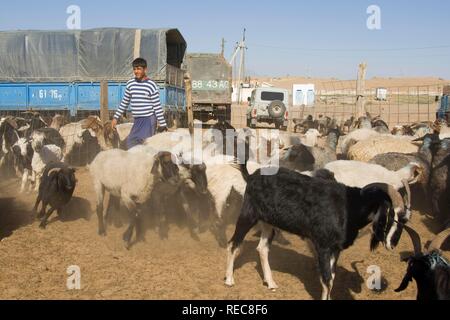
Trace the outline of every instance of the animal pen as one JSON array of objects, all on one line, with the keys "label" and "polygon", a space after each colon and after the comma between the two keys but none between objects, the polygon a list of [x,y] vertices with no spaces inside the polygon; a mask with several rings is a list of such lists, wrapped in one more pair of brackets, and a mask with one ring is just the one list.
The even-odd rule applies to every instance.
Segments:
[{"label": "animal pen", "polygon": [[398,125],[404,125],[416,122],[429,121],[436,121],[436,113],[441,101],[443,90],[446,84],[410,86],[385,87],[387,94],[385,99],[381,99],[377,98],[377,88],[368,88],[359,94],[357,94],[357,80],[354,81],[334,81],[321,83],[316,93],[315,105],[311,106],[291,107],[290,119],[303,119],[310,115],[317,118],[321,115],[336,119],[339,121],[345,121],[353,116],[357,117],[358,113],[358,98],[364,98],[364,106],[365,112],[369,112],[373,116],[380,116],[390,127]]}]

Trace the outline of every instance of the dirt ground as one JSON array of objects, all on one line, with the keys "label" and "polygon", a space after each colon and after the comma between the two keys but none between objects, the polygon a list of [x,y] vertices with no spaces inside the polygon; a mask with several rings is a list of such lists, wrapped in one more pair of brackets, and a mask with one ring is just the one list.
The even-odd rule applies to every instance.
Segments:
[{"label": "dirt ground", "polygon": [[[235,277],[236,287],[226,288],[224,282],[226,250],[220,248],[210,231],[200,235],[200,240],[194,240],[187,229],[176,225],[170,225],[169,240],[161,240],[155,230],[147,230],[146,243],[139,243],[128,250],[124,248],[121,238],[126,226],[120,228],[109,226],[107,238],[98,236],[94,197],[90,176],[84,167],[77,171],[78,186],[63,222],[55,215],[46,230],[41,230],[31,215],[35,194],[17,195],[19,182],[15,180],[0,181],[0,299],[175,299],[189,300],[206,299],[255,300],[266,299],[289,300],[320,299],[321,289],[315,261],[307,243],[292,235],[286,235],[292,244],[283,246],[275,242],[269,254],[275,280],[281,289],[271,293],[262,282],[262,272],[256,248],[258,240],[251,232],[247,237],[241,254],[236,263]],[[390,253],[382,247],[372,254],[369,250],[370,231],[366,228],[353,247],[343,252],[338,264],[338,269],[332,298],[339,300],[415,299],[416,289],[414,283],[405,292],[398,294],[393,291],[400,283],[407,265],[400,261],[400,256],[412,250],[412,246],[405,233],[396,251]],[[415,212],[411,223],[425,240],[431,238],[433,227],[425,217]],[[366,282],[370,275],[367,271],[369,266],[377,266],[381,268],[383,280],[381,291],[368,290]],[[81,268],[81,290],[70,290],[66,288],[67,275],[66,270],[72,264]],[[234,230],[231,225],[227,231],[228,238]]]}]

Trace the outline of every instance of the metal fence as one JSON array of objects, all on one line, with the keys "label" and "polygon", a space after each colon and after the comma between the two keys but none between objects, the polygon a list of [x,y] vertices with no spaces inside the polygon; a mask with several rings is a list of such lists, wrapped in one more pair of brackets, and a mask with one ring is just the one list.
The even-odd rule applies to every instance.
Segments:
[{"label": "metal fence", "polygon": [[[437,85],[428,85],[409,87],[383,87],[388,91],[384,100],[377,97],[377,88],[371,88],[364,91],[363,96],[365,100],[365,110],[373,116],[379,116],[390,126],[410,124],[415,122],[428,121],[434,121],[436,118],[436,113],[441,101],[444,85],[440,84]],[[340,82],[325,83],[322,90],[316,90],[316,96],[314,106],[291,106],[290,111],[290,119],[305,119],[308,115],[312,115],[315,119],[321,115],[330,117],[341,121],[357,115],[357,104],[356,81],[344,81]]]}]

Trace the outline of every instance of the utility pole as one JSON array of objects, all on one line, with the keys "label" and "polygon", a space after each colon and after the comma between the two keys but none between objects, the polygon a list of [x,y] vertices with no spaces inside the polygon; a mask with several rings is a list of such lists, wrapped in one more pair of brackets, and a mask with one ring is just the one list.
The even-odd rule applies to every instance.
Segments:
[{"label": "utility pole", "polygon": [[245,79],[245,50],[247,49],[245,45],[246,38],[245,33],[246,33],[246,29],[244,27],[243,38],[239,46],[239,50],[241,51],[240,62],[239,70],[238,75],[238,104],[241,104],[241,79]]},{"label": "utility pole", "polygon": [[225,40],[226,39],[222,38],[221,50],[221,54],[223,58],[224,57],[225,45]]}]

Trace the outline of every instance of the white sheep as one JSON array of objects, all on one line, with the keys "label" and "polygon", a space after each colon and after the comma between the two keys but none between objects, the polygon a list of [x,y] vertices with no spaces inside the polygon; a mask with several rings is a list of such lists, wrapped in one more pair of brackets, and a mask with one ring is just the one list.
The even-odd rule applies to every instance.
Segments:
[{"label": "white sheep", "polygon": [[398,171],[391,171],[379,165],[355,161],[341,160],[339,161],[331,162],[324,167],[326,169],[334,173],[335,179],[339,182],[351,187],[363,188],[373,183],[385,183],[391,185],[397,190],[399,190],[404,187],[404,180],[408,181],[409,184],[414,184],[421,169],[420,165],[416,163],[411,163]]},{"label": "white sheep", "polygon": [[306,146],[313,147],[317,146],[319,136],[320,137],[321,137],[321,133],[316,129],[310,129],[306,132],[305,137],[303,143]]},{"label": "white sheep", "polygon": [[63,154],[61,148],[55,145],[45,145],[39,148],[35,147],[32,141],[32,147],[34,151],[33,156],[31,163],[32,171],[32,180],[35,184],[35,191],[37,192],[39,189],[40,182],[45,169],[46,165],[51,162],[61,162],[63,158]]},{"label": "white sheep", "polygon": [[377,132],[371,129],[360,129],[353,131],[348,134],[345,136],[341,137],[340,142],[341,154],[346,155],[347,155],[349,150],[351,146],[360,141],[362,141],[375,136],[379,136],[381,135]]},{"label": "white sheep", "polygon": [[[158,187],[172,191],[178,189],[180,185],[180,178],[178,172],[178,167],[173,161],[171,153],[163,152],[153,156],[143,152],[138,152],[134,153],[116,149],[100,152],[89,167],[94,189],[97,197],[96,201],[99,226],[98,231],[100,235],[106,235],[106,231],[103,216],[103,203],[105,190],[109,192],[111,196],[119,198],[131,214],[131,223],[124,235],[124,239],[127,248],[129,248],[134,227],[137,227],[140,217],[140,206],[144,204],[149,199],[154,189]],[[137,230],[137,239],[141,236]]]},{"label": "white sheep", "polygon": [[361,141],[350,147],[347,154],[347,159],[359,161],[368,162],[378,155],[393,152],[408,154],[417,153],[419,149],[419,146],[413,143],[413,137],[409,136],[378,135]]},{"label": "white sheep", "polygon": [[84,141],[83,138],[83,134],[87,129],[93,138],[96,134],[92,129],[88,129],[83,128],[83,124],[80,122],[75,123],[71,123],[61,127],[59,131],[65,143],[64,154],[65,159],[70,153],[76,145],[82,145]]}]

